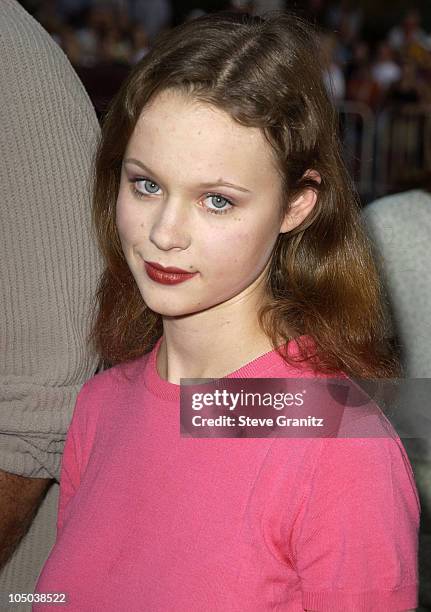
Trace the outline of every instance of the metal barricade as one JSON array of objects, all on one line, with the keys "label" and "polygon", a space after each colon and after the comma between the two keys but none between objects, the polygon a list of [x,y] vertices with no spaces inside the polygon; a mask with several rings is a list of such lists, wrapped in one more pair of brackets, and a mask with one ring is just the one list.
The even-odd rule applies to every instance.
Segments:
[{"label": "metal barricade", "polygon": [[376,114],[365,103],[344,101],[337,104],[340,121],[340,135],[343,146],[345,162],[363,200],[370,200],[393,191],[400,190],[431,171],[431,105],[405,105],[388,107]]},{"label": "metal barricade", "polygon": [[375,119],[373,111],[365,104],[360,102],[342,101],[337,104],[337,108],[340,120],[340,135],[343,146],[345,163],[356,184],[359,193],[365,197],[372,195],[374,191],[373,176],[373,168],[375,133]]},{"label": "metal barricade", "polygon": [[412,105],[394,106],[386,108],[378,115],[376,123],[375,172],[375,179],[374,192],[379,196],[402,187],[402,185],[415,180],[431,169],[431,105]]}]

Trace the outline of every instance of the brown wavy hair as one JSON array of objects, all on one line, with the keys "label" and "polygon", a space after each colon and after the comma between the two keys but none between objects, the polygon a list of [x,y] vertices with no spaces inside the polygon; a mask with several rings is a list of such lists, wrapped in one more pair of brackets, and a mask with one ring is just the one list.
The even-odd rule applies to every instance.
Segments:
[{"label": "brown wavy hair", "polygon": [[[337,113],[327,93],[322,75],[316,31],[302,19],[287,12],[273,11],[263,18],[244,14],[221,12],[203,16],[161,34],[152,49],[132,70],[111,105],[102,123],[102,135],[96,158],[94,181],[93,222],[106,267],[99,282],[90,339],[106,367],[137,358],[150,350],[163,333],[162,317],[145,304],[124,257],[115,223],[115,212],[123,155],[138,119],[146,104],[161,90],[173,88],[224,111],[241,125],[261,128],[275,155],[285,197],[280,207],[280,220],[304,188],[317,190],[317,202],[308,217],[292,231],[279,235],[272,254],[266,281],[267,302],[258,314],[260,324],[276,349],[281,338],[285,342],[300,335],[312,336],[315,344],[313,354],[299,338],[300,359],[309,361],[316,372],[333,373],[343,371],[349,375],[367,378],[383,378],[399,375],[399,366],[385,335],[383,293],[370,246],[361,222],[359,201],[341,157]],[[312,168],[320,174],[320,184],[304,173]],[[298,361],[281,351],[281,355],[289,364]]]}]

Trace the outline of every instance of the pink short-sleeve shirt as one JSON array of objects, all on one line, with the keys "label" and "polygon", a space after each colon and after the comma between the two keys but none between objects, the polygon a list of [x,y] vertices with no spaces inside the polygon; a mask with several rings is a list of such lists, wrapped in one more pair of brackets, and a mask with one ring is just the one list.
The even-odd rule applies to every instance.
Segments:
[{"label": "pink short-sleeve shirt", "polygon": [[[35,587],[38,593],[66,593],[68,611],[235,612],[283,611],[288,612],[394,612],[416,608],[418,585],[417,548],[420,507],[409,459],[397,434],[370,438],[193,438],[179,436],[179,387],[160,378],[155,363],[160,340],[151,352],[141,358],[98,374],[84,385],[78,397],[63,456],[56,542]],[[255,378],[312,377],[312,372],[289,367],[274,350],[243,366],[228,377]],[[32,607],[37,612],[53,607],[37,602]],[[295,342],[289,343],[289,351],[295,351]]]}]

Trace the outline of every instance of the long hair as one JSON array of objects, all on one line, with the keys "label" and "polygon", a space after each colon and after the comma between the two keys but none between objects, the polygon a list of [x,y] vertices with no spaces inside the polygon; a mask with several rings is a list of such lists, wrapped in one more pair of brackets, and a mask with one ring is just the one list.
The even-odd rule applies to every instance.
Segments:
[{"label": "long hair", "polygon": [[[280,206],[280,220],[304,188],[313,188],[317,193],[317,202],[308,217],[292,231],[279,235],[273,250],[266,280],[267,301],[258,314],[260,324],[275,348],[294,337],[298,339],[300,360],[309,361],[316,372],[335,373],[341,370],[350,375],[367,378],[391,377],[398,374],[398,362],[391,354],[385,331],[382,287],[373,259],[369,241],[361,224],[358,198],[341,158],[337,113],[326,91],[314,29],[300,18],[286,12],[273,11],[264,18],[226,12],[207,15],[180,25],[160,36],[151,50],[132,70],[105,116],[95,165],[93,219],[98,241],[106,266],[98,287],[90,338],[107,367],[139,357],[150,350],[163,332],[162,317],[146,306],[125,260],[115,222],[115,208],[120,182],[122,158],[141,112],[153,96],[166,89],[178,90],[226,112],[241,125],[261,128],[274,153],[285,194]],[[304,174],[309,169],[315,169],[321,176],[320,184]],[[309,345],[301,342],[300,335],[310,336],[314,342],[312,355]],[[299,360],[280,349],[280,354],[289,364]]]}]

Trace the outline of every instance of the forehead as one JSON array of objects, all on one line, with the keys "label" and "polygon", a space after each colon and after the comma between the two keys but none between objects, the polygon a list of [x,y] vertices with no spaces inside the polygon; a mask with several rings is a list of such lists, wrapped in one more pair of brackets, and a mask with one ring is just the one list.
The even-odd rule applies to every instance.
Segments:
[{"label": "forehead", "polygon": [[168,168],[173,163],[177,170],[182,169],[190,174],[195,172],[202,179],[202,172],[228,174],[238,180],[250,180],[250,174],[255,175],[256,180],[273,180],[276,172],[276,162],[272,149],[259,128],[243,126],[238,123],[222,110],[177,91],[168,90],[160,93],[143,109],[127,147],[127,155],[139,158],[150,166]]}]

